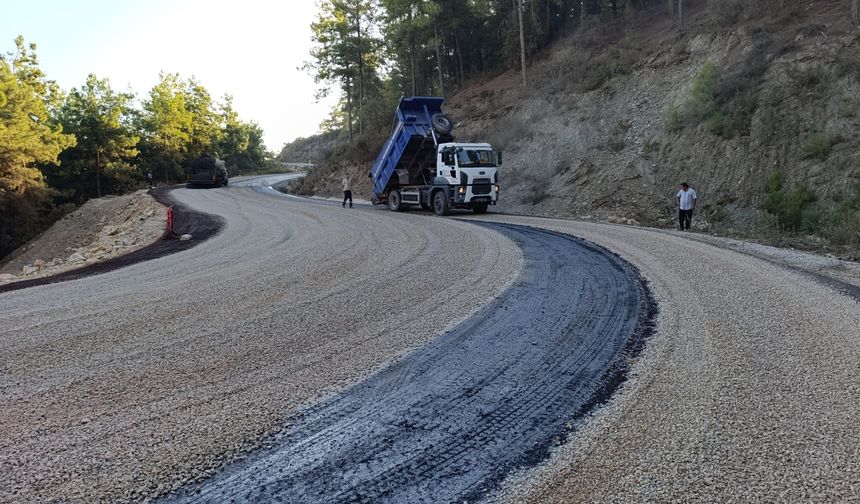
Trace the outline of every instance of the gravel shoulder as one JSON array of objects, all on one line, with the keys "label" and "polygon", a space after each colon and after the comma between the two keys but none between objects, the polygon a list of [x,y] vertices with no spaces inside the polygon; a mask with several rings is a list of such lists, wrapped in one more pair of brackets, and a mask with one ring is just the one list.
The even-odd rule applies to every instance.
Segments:
[{"label": "gravel shoulder", "polygon": [[0,294],[0,471],[4,476],[0,502],[59,502],[140,501],[202,477],[227,458],[251,448],[279,426],[285,414],[339,390],[434,338],[504,290],[522,267],[518,246],[498,233],[458,221],[362,209],[346,209],[260,195],[250,188],[232,187],[212,190],[178,190],[171,193],[181,204],[226,218],[223,231],[195,248],[87,278]]},{"label": "gravel shoulder", "polygon": [[661,306],[655,335],[633,368],[629,379],[610,403],[579,425],[577,433],[542,466],[514,477],[493,500],[503,502],[564,503],[591,502],[846,502],[860,498],[860,343],[860,304],[804,274],[723,246],[717,247],[682,234],[647,229],[525,217],[489,216],[485,220],[535,226],[580,236],[615,251],[640,269]]}]

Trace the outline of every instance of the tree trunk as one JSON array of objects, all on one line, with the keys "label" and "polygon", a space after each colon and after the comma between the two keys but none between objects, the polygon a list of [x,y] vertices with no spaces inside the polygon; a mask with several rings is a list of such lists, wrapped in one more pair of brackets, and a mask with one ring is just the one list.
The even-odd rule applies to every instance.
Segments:
[{"label": "tree trunk", "polygon": [[855,23],[860,23],[860,0],[852,0],[852,18]]},{"label": "tree trunk", "polygon": [[413,40],[410,46],[410,54],[411,74],[412,96],[416,96],[417,94],[416,80],[415,67],[415,45]]},{"label": "tree trunk", "polygon": [[357,10],[356,15],[356,27],[358,42],[358,57],[359,79],[359,102],[358,106],[359,133],[363,134],[364,115],[363,111],[363,107],[365,99],[364,92],[364,72],[363,63],[362,44],[361,21],[361,14],[360,10]]},{"label": "tree trunk", "polygon": [[521,50],[520,52],[521,58],[522,82],[523,89],[525,90],[527,86],[526,63],[524,32],[523,21],[523,0],[518,0],[518,6],[519,34]]},{"label": "tree trunk", "polygon": [[545,34],[544,43],[548,44],[553,34],[552,32],[551,3],[549,0],[546,0],[545,5]]},{"label": "tree trunk", "polygon": [[460,87],[464,86],[465,80],[464,62],[462,52],[460,47],[459,37],[455,28],[454,34],[455,42],[455,46],[458,58],[458,65],[460,77]]},{"label": "tree trunk", "polygon": [[352,112],[351,89],[351,78],[347,76],[346,81],[346,87],[347,109],[348,131],[348,137],[351,142],[353,139],[353,123]]},{"label": "tree trunk", "polygon": [[96,149],[97,158],[96,161],[96,179],[97,197],[101,199],[102,193],[101,194],[100,172],[100,150]]},{"label": "tree trunk", "polygon": [[674,1],[672,0],[668,0],[667,5],[668,13],[671,19],[674,21]]},{"label": "tree trunk", "polygon": [[684,23],[683,0],[678,0],[678,22],[679,26],[683,28],[684,24]]},{"label": "tree trunk", "polygon": [[438,80],[439,78],[440,94],[444,97],[445,95],[445,90],[442,69],[441,44],[438,34],[438,27],[435,18],[433,23],[436,49],[437,60]]}]

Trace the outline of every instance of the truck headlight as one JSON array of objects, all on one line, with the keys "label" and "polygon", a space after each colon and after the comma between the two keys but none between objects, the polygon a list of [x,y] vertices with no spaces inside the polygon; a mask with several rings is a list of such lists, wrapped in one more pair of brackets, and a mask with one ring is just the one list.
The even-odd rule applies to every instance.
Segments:
[{"label": "truck headlight", "polygon": [[496,193],[499,193],[500,191],[500,186],[498,185],[496,185],[495,188]]},{"label": "truck headlight", "polygon": [[464,187],[460,187],[458,190],[459,194],[465,194],[466,190],[466,188]]}]

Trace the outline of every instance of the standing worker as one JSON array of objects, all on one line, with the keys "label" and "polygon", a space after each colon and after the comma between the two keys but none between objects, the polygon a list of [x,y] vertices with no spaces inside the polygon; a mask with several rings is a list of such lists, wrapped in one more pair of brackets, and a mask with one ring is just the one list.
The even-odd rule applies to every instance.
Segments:
[{"label": "standing worker", "polygon": [[342,181],[342,187],[344,194],[344,199],[341,207],[345,207],[348,199],[349,202],[349,207],[352,208],[353,206],[351,186],[351,182],[352,174],[348,169],[345,174]]},{"label": "standing worker", "polygon": [[149,185],[149,189],[152,189],[153,187],[153,175],[151,171],[152,170],[148,170],[146,176]]},{"label": "standing worker", "polygon": [[693,211],[695,208],[697,200],[697,195],[695,190],[689,187],[688,183],[684,182],[676,196],[677,203],[679,208],[679,222],[681,231],[690,230]]}]

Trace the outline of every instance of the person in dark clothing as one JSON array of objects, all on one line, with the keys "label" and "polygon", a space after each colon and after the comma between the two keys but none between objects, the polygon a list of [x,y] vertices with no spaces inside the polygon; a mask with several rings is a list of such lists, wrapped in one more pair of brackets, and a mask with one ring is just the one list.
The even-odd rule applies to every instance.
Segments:
[{"label": "person in dark clothing", "polygon": [[150,189],[154,188],[153,187],[153,175],[151,171],[152,170],[148,170],[146,176],[149,186]]},{"label": "person in dark clothing", "polygon": [[677,203],[679,208],[679,223],[681,232],[690,230],[692,217],[697,201],[697,195],[695,190],[689,187],[688,183],[681,183],[681,187],[676,196]]}]

